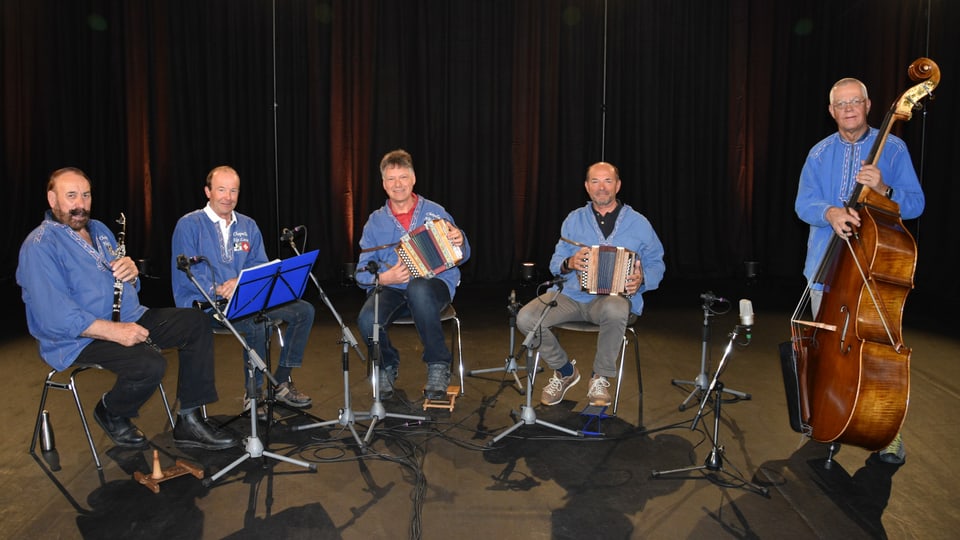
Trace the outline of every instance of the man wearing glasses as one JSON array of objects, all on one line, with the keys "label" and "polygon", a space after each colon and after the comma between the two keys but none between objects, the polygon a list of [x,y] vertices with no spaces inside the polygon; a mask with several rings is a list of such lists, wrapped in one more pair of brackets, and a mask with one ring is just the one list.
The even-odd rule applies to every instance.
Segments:
[{"label": "man wearing glasses", "polygon": [[[892,134],[888,135],[880,157],[875,165],[866,162],[880,132],[868,125],[867,118],[871,105],[865,85],[855,78],[844,78],[835,83],[829,93],[828,111],[837,123],[838,130],[816,144],[809,152],[802,168],[795,205],[795,210],[800,219],[810,225],[805,263],[803,272],[811,286],[811,305],[814,316],[818,313],[823,293],[821,284],[812,283],[834,233],[845,239],[861,224],[858,211],[845,206],[858,183],[898,203],[902,219],[914,219],[924,211],[925,198],[905,142]],[[903,463],[905,455],[901,438],[898,434],[894,441],[880,453],[880,458],[886,462],[898,464]]]}]

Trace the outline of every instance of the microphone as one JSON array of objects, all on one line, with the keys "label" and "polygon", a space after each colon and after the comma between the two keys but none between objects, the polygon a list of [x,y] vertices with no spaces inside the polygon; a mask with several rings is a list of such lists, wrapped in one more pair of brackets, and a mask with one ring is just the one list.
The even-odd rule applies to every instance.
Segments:
[{"label": "microphone", "polygon": [[728,300],[722,297],[717,296],[716,297],[712,291],[708,291],[700,295],[700,299],[704,301],[709,303],[718,302],[728,302]]},{"label": "microphone", "polygon": [[182,271],[186,271],[190,266],[206,261],[205,257],[199,255],[188,257],[183,254],[177,255],[177,268]]},{"label": "microphone", "polygon": [[291,229],[286,228],[282,229],[282,233],[280,239],[283,242],[287,242],[293,239],[297,235],[305,231],[306,227],[303,225],[299,225]]},{"label": "microphone", "polygon": [[547,287],[564,283],[567,279],[565,275],[560,275],[554,277],[551,279],[540,284],[538,287]]},{"label": "microphone", "polygon": [[752,327],[754,323],[754,314],[751,300],[747,299],[742,299],[739,301],[740,317],[741,326],[745,332],[745,336],[748,342],[751,338],[752,331]]},{"label": "microphone", "polygon": [[368,261],[367,265],[360,270],[367,272],[371,274],[377,274],[379,270],[379,266],[377,262],[373,260]]}]

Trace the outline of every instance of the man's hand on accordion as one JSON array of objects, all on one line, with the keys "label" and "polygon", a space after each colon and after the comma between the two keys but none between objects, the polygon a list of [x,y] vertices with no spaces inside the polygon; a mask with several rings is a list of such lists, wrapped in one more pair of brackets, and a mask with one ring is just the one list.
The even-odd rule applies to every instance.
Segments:
[{"label": "man's hand on accordion", "polygon": [[407,266],[404,264],[402,260],[398,260],[398,262],[392,267],[386,271],[380,273],[380,284],[386,286],[405,283],[409,282],[411,278],[411,274]]},{"label": "man's hand on accordion", "polygon": [[644,280],[644,275],[641,261],[637,259],[634,263],[634,272],[628,276],[625,281],[625,287],[628,295],[633,296],[638,291]]},{"label": "man's hand on accordion", "polygon": [[462,231],[452,225],[448,222],[445,222],[447,227],[447,232],[446,236],[454,246],[459,247],[463,246],[464,239]]}]

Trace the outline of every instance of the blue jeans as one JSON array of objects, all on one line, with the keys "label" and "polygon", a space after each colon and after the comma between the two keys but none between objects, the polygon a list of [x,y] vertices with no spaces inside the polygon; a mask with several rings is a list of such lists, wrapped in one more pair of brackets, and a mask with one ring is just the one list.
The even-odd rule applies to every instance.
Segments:
[{"label": "blue jeans", "polygon": [[[380,345],[381,359],[381,367],[397,369],[400,361],[398,352],[389,339],[387,328],[395,319],[411,316],[424,348],[422,360],[428,364],[437,363],[450,364],[453,356],[446,344],[440,316],[442,312],[451,301],[447,285],[438,279],[413,278],[405,290],[382,286],[377,307],[380,328],[378,337]],[[371,289],[358,317],[358,326],[362,337],[366,340],[370,357],[374,358],[373,345],[373,335],[375,303],[376,296]]]},{"label": "blue jeans", "polygon": [[[150,340],[160,349],[178,348],[179,372],[177,380],[177,395],[181,409],[194,408],[218,400],[214,376],[213,335],[204,325],[205,315],[198,310],[187,308],[155,308],[147,310],[137,322],[149,331]],[[128,347],[109,341],[95,340],[83,349],[75,361],[81,363],[96,363],[118,375],[114,385],[104,396],[103,400],[108,411],[115,415],[130,418],[136,417],[140,408],[156,390],[164,375],[166,368],[166,360],[162,354],[144,343]]]},{"label": "blue jeans", "polygon": [[[291,368],[301,367],[307,342],[314,322],[315,310],[312,304],[303,300],[298,300],[269,310],[265,314],[273,321],[281,320],[286,322],[287,326],[283,336],[283,344],[278,365]],[[267,329],[272,330],[270,326],[258,321],[256,315],[230,322],[250,346],[257,354],[265,363],[267,359],[266,353]],[[262,389],[264,376],[258,369],[255,373],[255,389]],[[245,385],[248,362],[248,354],[244,349],[243,358],[244,379]],[[222,327],[211,315],[211,325]]]}]

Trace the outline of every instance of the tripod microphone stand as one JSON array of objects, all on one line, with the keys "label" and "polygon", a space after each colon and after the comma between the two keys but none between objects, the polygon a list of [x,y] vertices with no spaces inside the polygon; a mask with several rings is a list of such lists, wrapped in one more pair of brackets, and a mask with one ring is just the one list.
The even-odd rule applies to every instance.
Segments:
[{"label": "tripod microphone stand", "polygon": [[[251,406],[250,411],[251,435],[245,439],[245,454],[216,473],[212,476],[202,480],[202,486],[208,487],[245,461],[252,458],[268,457],[302,467],[316,472],[317,465],[278,454],[265,450],[263,442],[259,438],[257,428],[258,419],[256,412],[256,392],[249,392]],[[218,303],[213,300],[191,272],[189,262],[182,264],[178,259],[178,269],[184,271],[189,279],[214,309],[217,321],[229,330],[239,342],[247,353],[248,363],[248,384],[252,386],[256,369],[261,371],[274,386],[278,384],[275,378],[269,371],[265,363],[230,322]],[[241,275],[234,292],[236,296],[240,291],[241,287],[244,283]],[[279,270],[274,276],[274,282],[279,274]]]},{"label": "tripod microphone stand", "polygon": [[372,382],[374,401],[368,414],[371,421],[361,447],[364,451],[371,440],[375,427],[380,420],[389,417],[421,421],[428,421],[429,417],[390,413],[386,412],[380,397],[379,378],[381,376],[382,362],[379,337],[380,330],[379,307],[379,301],[381,289],[379,269],[375,261],[371,261],[364,270],[374,275],[374,315],[372,339]]},{"label": "tripod microphone stand", "polygon": [[[575,437],[584,437],[583,431],[576,431],[538,419],[532,406],[531,399],[533,392],[533,382],[536,371],[536,365],[532,345],[536,335],[540,331],[542,323],[550,309],[556,305],[556,299],[561,293],[563,286],[563,282],[558,280],[556,291],[552,299],[546,303],[536,323],[526,336],[521,348],[526,350],[527,363],[526,367],[527,373],[526,402],[521,411],[519,421],[491,440],[487,445],[489,447],[524,425],[538,424]],[[539,353],[537,353],[537,361],[539,358]]]},{"label": "tripod microphone stand", "polygon": [[728,485],[731,487],[743,487],[768,497],[769,489],[750,482],[737,473],[726,470],[723,465],[723,457],[724,449],[719,440],[722,394],[725,390],[722,382],[718,379],[724,369],[733,347],[735,341],[741,330],[746,330],[749,338],[749,327],[737,325],[730,335],[730,339],[715,373],[701,399],[699,409],[691,425],[691,431],[696,430],[698,424],[704,413],[704,408],[712,392],[714,407],[714,420],[711,451],[706,458],[703,465],[687,467],[662,471],[652,471],[651,476],[655,478],[671,474],[706,470],[716,473],[723,473],[740,483]]},{"label": "tripod microphone stand", "polygon": [[[349,349],[351,346],[365,363],[366,359],[358,347],[357,341],[329,300],[316,278],[311,272],[310,277],[318,290],[321,298],[327,306],[340,326],[341,330],[342,360],[342,367],[344,390],[344,404],[340,411],[336,420],[325,421],[290,427],[291,431],[299,431],[338,424],[349,429],[361,450],[365,450],[365,445],[354,425],[357,420],[366,420],[372,418],[371,414],[364,413],[359,415],[351,409],[351,393],[349,379]],[[299,254],[299,250],[293,241],[293,235],[291,231],[283,235],[280,240],[288,240],[293,251]]]},{"label": "tripod microphone stand", "polygon": [[[710,316],[726,313],[714,310],[714,303],[729,303],[726,299],[715,296],[709,291],[700,295],[700,298],[703,302],[702,307],[704,315],[702,330],[700,373],[692,380],[684,380],[674,379],[670,382],[676,386],[693,386],[692,390],[685,400],[678,407],[679,411],[684,411],[687,407],[688,403],[696,397],[702,403],[710,392],[706,390],[710,381],[707,374],[707,359],[709,354],[710,330]],[[742,392],[724,388],[723,391],[743,400],[750,400],[752,395]]]},{"label": "tripod microphone stand", "polygon": [[467,376],[473,376],[481,374],[497,372],[503,372],[511,374],[515,381],[518,392],[523,396],[526,392],[516,372],[527,367],[518,367],[517,358],[514,354],[515,348],[515,341],[516,323],[517,315],[522,306],[516,300],[516,293],[512,289],[508,301],[507,309],[510,315],[509,320],[510,335],[509,342],[509,355],[505,360],[504,367],[473,370],[467,372]]}]

